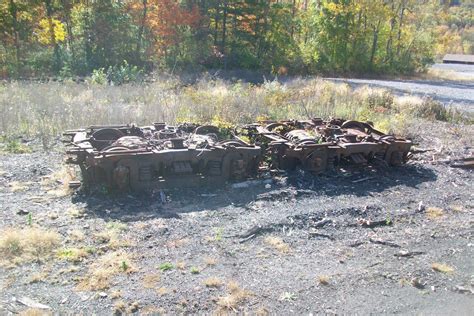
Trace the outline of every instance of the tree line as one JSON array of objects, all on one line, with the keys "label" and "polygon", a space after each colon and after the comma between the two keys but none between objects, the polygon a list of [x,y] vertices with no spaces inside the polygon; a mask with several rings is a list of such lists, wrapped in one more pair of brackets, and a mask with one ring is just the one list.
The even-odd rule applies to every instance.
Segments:
[{"label": "tree line", "polygon": [[421,69],[434,60],[436,17],[450,6],[434,0],[0,0],[0,77],[34,77],[46,75],[83,76],[98,70],[116,72],[134,70],[149,72],[159,69],[177,70],[228,69],[257,69],[280,74],[337,73],[408,73]]}]

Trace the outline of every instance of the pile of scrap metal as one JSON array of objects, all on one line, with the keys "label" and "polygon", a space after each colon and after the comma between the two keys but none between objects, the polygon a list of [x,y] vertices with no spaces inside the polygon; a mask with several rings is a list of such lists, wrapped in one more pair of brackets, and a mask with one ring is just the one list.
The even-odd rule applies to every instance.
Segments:
[{"label": "pile of scrap metal", "polygon": [[134,125],[102,126],[92,126],[86,129],[68,131],[63,134],[69,138],[65,141],[69,146],[67,163],[79,165],[84,186],[99,184],[107,187],[112,190],[142,190],[152,188],[191,186],[206,184],[221,184],[227,181],[240,180],[258,176],[259,167],[265,162],[269,162],[269,169],[290,170],[299,167],[318,174],[346,162],[362,164],[377,160],[385,161],[389,165],[399,165],[407,161],[412,143],[408,140],[402,139],[376,131],[371,124],[354,121],[313,119],[308,121],[295,121],[263,122],[247,125],[235,130],[224,130],[211,125],[183,124],[176,126],[170,126],[163,123],[156,123],[151,126],[138,127]]},{"label": "pile of scrap metal", "polygon": [[366,164],[375,160],[382,161],[391,166],[399,166],[408,160],[412,141],[398,138],[393,135],[387,135],[375,129],[372,124],[355,121],[347,121],[339,119],[331,119],[327,121],[317,118],[306,121],[268,121],[263,123],[244,126],[245,133],[253,142],[261,146],[267,156],[271,158],[271,164],[273,168],[282,169],[294,169],[299,166],[306,170],[317,173],[333,168],[337,165],[346,163],[359,164]]}]

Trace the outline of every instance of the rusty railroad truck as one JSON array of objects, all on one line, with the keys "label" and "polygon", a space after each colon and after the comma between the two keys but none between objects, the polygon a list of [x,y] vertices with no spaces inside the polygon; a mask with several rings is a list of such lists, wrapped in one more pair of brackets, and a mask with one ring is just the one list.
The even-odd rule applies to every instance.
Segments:
[{"label": "rusty railroad truck", "polygon": [[83,186],[104,185],[109,189],[121,191],[128,190],[138,191],[153,188],[222,184],[228,181],[242,180],[251,177],[256,177],[263,164],[268,168],[275,170],[290,170],[299,167],[315,173],[320,173],[344,163],[365,164],[377,160],[392,166],[399,166],[407,161],[412,143],[408,140],[398,138],[378,131],[369,123],[331,119],[324,122],[321,118],[304,121],[291,120],[285,121],[267,121],[246,125],[238,129],[224,130],[212,125],[200,125],[188,123],[177,126],[171,126],[164,123],[155,123],[150,126],[139,127],[134,125],[92,126],[86,129],[68,131],[63,134],[67,137],[66,142],[69,146],[67,163],[80,166]]}]

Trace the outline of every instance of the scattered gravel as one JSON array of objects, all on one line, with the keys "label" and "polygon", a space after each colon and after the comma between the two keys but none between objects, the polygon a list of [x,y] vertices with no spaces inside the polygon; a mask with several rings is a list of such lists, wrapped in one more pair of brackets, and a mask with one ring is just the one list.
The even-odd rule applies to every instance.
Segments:
[{"label": "scattered gravel", "polygon": [[[59,259],[20,265],[12,268],[0,267],[0,314],[16,313],[26,308],[20,301],[47,305],[55,313],[109,314],[115,311],[176,314],[209,314],[219,309],[220,304],[238,302],[229,310],[242,313],[301,314],[315,313],[360,314],[400,313],[409,314],[470,314],[474,308],[472,296],[474,263],[472,219],[474,203],[472,192],[473,171],[451,168],[442,161],[472,154],[474,128],[444,123],[421,123],[416,128],[418,147],[429,150],[417,155],[409,164],[398,168],[385,167],[348,169],[318,177],[299,172],[277,178],[270,188],[263,185],[241,189],[224,188],[166,191],[168,203],[160,203],[159,194],[110,196],[105,194],[52,196],[42,182],[44,176],[61,169],[63,154],[38,152],[30,154],[0,156],[0,230],[10,227],[27,227],[26,211],[31,212],[32,225],[57,232],[63,236],[63,248],[90,247],[92,253],[75,263]],[[91,292],[77,287],[80,282],[91,275],[92,270],[103,257],[122,248],[134,262],[117,262],[128,273],[117,273],[106,288]],[[115,229],[121,241],[109,242],[97,237]],[[432,270],[432,263],[444,264],[455,271],[447,274]],[[26,189],[12,192],[10,183],[28,182]]]}]

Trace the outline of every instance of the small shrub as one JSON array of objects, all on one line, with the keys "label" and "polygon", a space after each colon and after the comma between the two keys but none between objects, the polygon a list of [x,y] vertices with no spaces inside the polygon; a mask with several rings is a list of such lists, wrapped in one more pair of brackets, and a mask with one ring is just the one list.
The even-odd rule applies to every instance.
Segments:
[{"label": "small shrub", "polygon": [[172,263],[167,262],[165,263],[160,264],[159,269],[164,272],[165,271],[172,270],[174,267]]},{"label": "small shrub", "polygon": [[131,256],[124,251],[116,251],[114,252],[110,252],[100,257],[90,265],[88,273],[85,276],[77,286],[79,290],[103,290],[109,288],[111,280],[116,275],[122,273],[132,273],[136,271]]},{"label": "small shrub", "polygon": [[252,293],[242,288],[235,282],[232,281],[227,284],[227,288],[230,294],[223,296],[219,297],[217,301],[218,308],[217,313],[224,313],[230,311],[235,312],[239,306],[241,304],[246,301],[248,297],[252,295]]},{"label": "small shrub", "polygon": [[90,82],[95,84],[102,85],[106,84],[107,82],[107,75],[104,68],[100,68],[98,69],[94,69],[92,73],[90,78]]},{"label": "small shrub", "polygon": [[87,249],[83,248],[64,248],[66,249],[62,249],[57,253],[58,258],[69,261],[76,262],[80,262],[91,254]]},{"label": "small shrub", "polygon": [[436,207],[428,207],[426,210],[426,214],[428,218],[432,219],[436,219],[443,216],[444,214],[444,213],[443,209]]},{"label": "small shrub", "polygon": [[191,275],[192,274],[198,274],[200,273],[200,269],[194,266],[190,268]]},{"label": "small shrub", "polygon": [[203,281],[203,284],[207,287],[211,287],[215,288],[219,287],[224,283],[219,278],[215,277],[210,277]]},{"label": "small shrub", "polygon": [[23,229],[21,230],[11,228],[4,231],[0,234],[0,263],[6,264],[7,263],[14,264],[26,262],[46,260],[51,257],[60,243],[60,236],[55,232],[43,230],[44,229],[32,228]]},{"label": "small shrub", "polygon": [[26,145],[22,143],[17,139],[11,138],[7,138],[3,140],[4,144],[5,151],[9,153],[18,154],[31,153],[31,148]]}]

